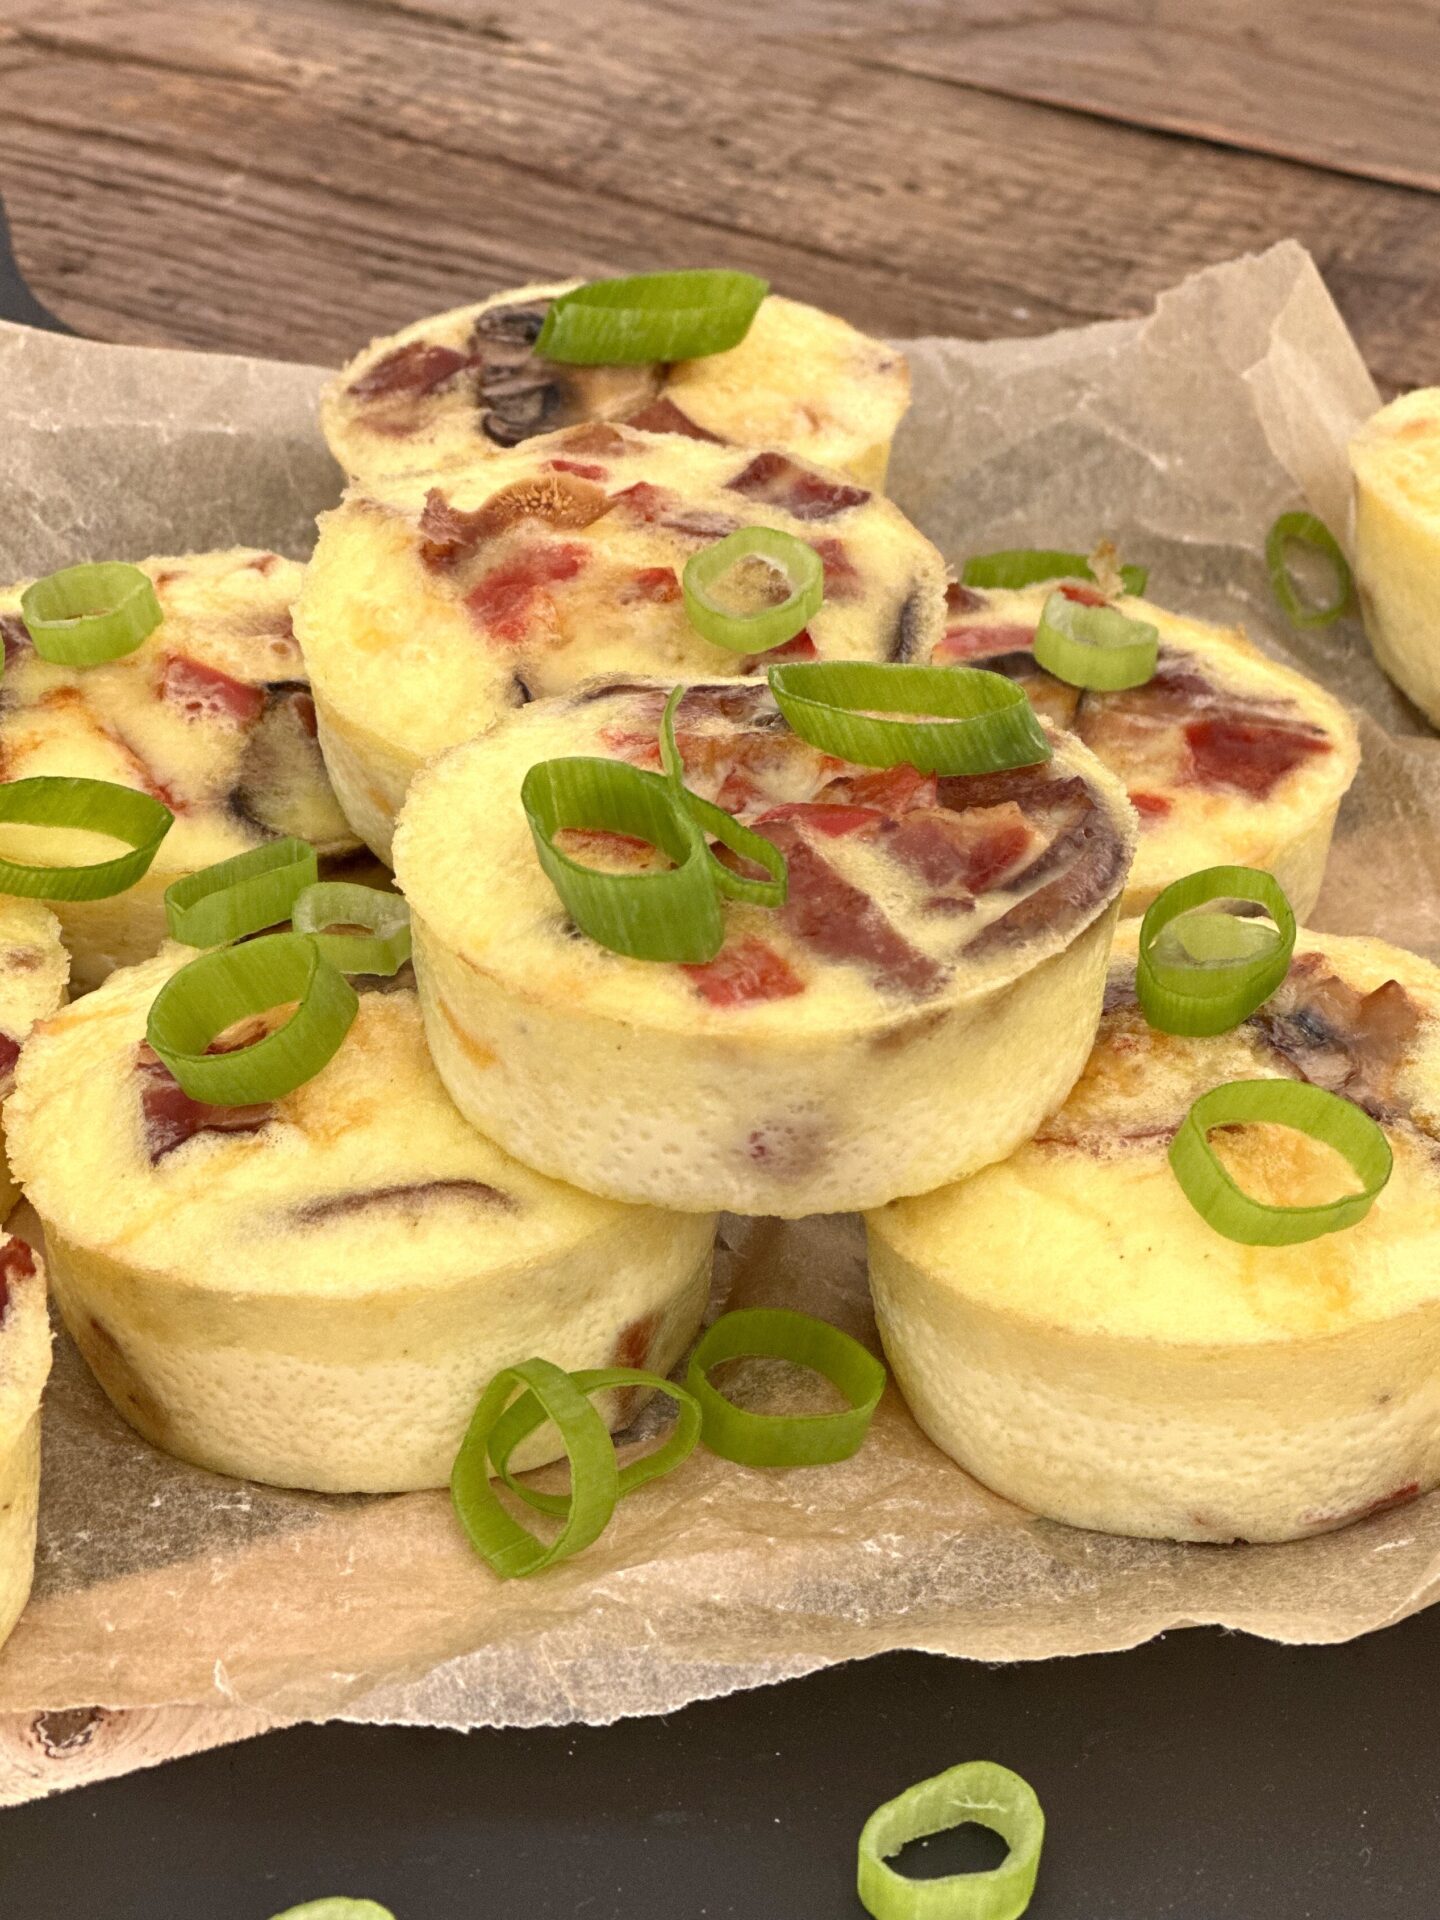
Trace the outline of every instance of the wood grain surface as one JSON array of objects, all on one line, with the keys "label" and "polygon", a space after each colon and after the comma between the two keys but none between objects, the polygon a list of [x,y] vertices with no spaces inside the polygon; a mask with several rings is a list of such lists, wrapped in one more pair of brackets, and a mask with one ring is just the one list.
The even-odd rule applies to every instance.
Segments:
[{"label": "wood grain surface", "polygon": [[1138,0],[1060,7],[1024,0],[526,0],[3,0],[0,21],[0,172],[21,262],[41,298],[80,331],[115,339],[235,349],[335,362],[374,332],[528,277],[683,262],[744,264],[879,331],[1018,334],[1145,309],[1157,291],[1195,267],[1295,234],[1314,254],[1386,389],[1440,378],[1440,197],[1395,180],[1440,186],[1440,122],[1429,102],[1440,31],[1435,8],[1398,0],[1358,8],[1333,0]]}]

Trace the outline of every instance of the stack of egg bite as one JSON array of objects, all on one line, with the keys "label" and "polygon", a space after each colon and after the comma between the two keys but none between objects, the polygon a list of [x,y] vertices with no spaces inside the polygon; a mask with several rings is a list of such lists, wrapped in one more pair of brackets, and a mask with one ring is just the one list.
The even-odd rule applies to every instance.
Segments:
[{"label": "stack of egg bite", "polygon": [[[1218,1031],[1155,1024],[1138,917],[1159,902],[1172,962],[1234,964],[1183,946],[1186,913],[1223,918],[1251,957],[1312,907],[1358,750],[1351,720],[1331,697],[1230,633],[1152,605],[1108,553],[992,556],[960,580],[881,490],[908,389],[903,357],[829,315],[756,289],[740,321],[666,314],[644,353],[613,346],[654,282],[528,288],[422,322],[363,351],[326,391],[321,423],[350,481],[307,566],[252,549],[77,570],[0,594],[7,671],[0,720],[0,1049],[8,1162],[45,1235],[0,1248],[0,1636],[25,1604],[34,1545],[47,1277],[65,1327],[119,1412],[153,1444],[208,1469],[292,1487],[371,1493],[444,1485],[486,1384],[520,1362],[665,1376],[691,1349],[706,1313],[717,1214],[866,1213],[876,1317],[896,1382],[927,1434],[987,1485],[1056,1520],[1179,1540],[1287,1539],[1339,1524],[1440,1480],[1433,1363],[1440,1343],[1440,979],[1426,961],[1373,942],[1294,931],[1262,1002]],[[1170,1159],[1199,1096],[1238,1079],[1288,1081],[1348,1100],[1384,1138],[1394,1169],[1369,1208],[1326,1237],[1257,1244],[1210,1224]],[[1351,1180],[1341,1152],[1263,1118],[1225,1122],[1207,1163],[1269,1212],[1323,1211]],[[1036,632],[1077,646],[1150,648],[1144,677],[1086,687]],[[1012,743],[998,763],[955,770],[933,736],[980,716]],[[1270,890],[1234,874],[1170,912],[1166,889],[1217,867],[1271,874]],[[617,1381],[594,1393],[606,1426],[625,1428],[645,1389]],[[1408,588],[1394,656],[1423,649],[1424,611]],[[95,781],[135,796],[125,817],[91,809]],[[561,1451],[543,1425],[515,1453],[526,1468]],[[109,874],[74,889],[55,869]]]}]

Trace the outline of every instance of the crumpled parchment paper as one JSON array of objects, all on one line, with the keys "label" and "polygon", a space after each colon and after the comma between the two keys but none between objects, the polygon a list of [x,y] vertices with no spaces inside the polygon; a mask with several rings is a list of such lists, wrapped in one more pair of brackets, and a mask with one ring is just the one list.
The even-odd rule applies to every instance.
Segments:
[{"label": "crumpled parchment paper", "polygon": [[[89,1706],[207,1708],[249,1733],[263,1716],[525,1725],[648,1713],[900,1646],[999,1661],[1125,1647],[1176,1624],[1215,1622],[1288,1641],[1336,1641],[1394,1621],[1433,1599],[1440,1577],[1440,1495],[1303,1544],[1225,1548],[1122,1540],[1039,1521],[977,1486],[923,1438],[892,1389],[858,1458],[839,1466],[767,1476],[698,1453],[683,1470],[628,1499],[597,1546],[537,1580],[500,1584],[465,1548],[443,1494],[337,1499],[233,1483],[172,1461],[129,1433],[62,1337],[45,1414],[45,1483],[35,1599],[0,1660],[0,1715]],[[1440,742],[1377,670],[1355,622],[1297,636],[1273,614],[1260,548],[1274,514],[1305,499],[1339,531],[1349,519],[1345,441],[1378,397],[1309,257],[1294,243],[1199,274],[1161,298],[1153,315],[1019,342],[913,342],[914,406],[895,453],[893,493],[954,560],[1001,544],[1087,547],[1104,534],[1152,569],[1151,593],[1177,608],[1244,623],[1257,640],[1331,685],[1361,713],[1366,763],[1344,811],[1318,925],[1375,933],[1440,957]],[[0,328],[0,577],[42,571],[75,559],[257,541],[304,554],[311,516],[335,496],[339,481],[311,421],[322,373],[306,368],[91,344]],[[725,1221],[715,1305],[784,1300],[837,1321],[873,1342],[858,1221]]]}]

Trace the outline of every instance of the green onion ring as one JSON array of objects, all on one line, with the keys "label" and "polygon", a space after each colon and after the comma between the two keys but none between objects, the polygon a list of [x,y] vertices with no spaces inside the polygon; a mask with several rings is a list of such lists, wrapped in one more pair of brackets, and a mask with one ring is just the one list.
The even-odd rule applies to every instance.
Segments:
[{"label": "green onion ring", "polygon": [[[966,1762],[911,1787],[875,1810],[866,1822],[859,1839],[857,1889],[861,1903],[874,1920],[1018,1920],[1031,1903],[1045,1832],[1044,1815],[1033,1789],[1018,1775],[995,1762]],[[910,1841],[973,1822],[997,1832],[1010,1846],[1008,1857],[992,1871],[918,1880],[899,1874],[886,1862]]]},{"label": "green onion ring", "polygon": [[[1317,516],[1302,510],[1279,515],[1266,536],[1265,553],[1270,582],[1281,608],[1293,626],[1305,628],[1331,623],[1347,612],[1352,604],[1353,580],[1348,561],[1333,534]],[[1290,541],[1306,546],[1324,556],[1334,569],[1336,583],[1335,598],[1319,607],[1308,604],[1301,596],[1289,570],[1286,549]]]},{"label": "green onion ring", "polygon": [[84,830],[104,834],[127,843],[131,851],[111,859],[81,866],[39,866],[0,857],[0,893],[54,900],[84,900],[104,898],[124,892],[145,876],[174,820],[170,810],[151,796],[116,783],[71,776],[37,776],[0,785],[0,823]]},{"label": "green onion ring", "polygon": [[[1173,1171],[1191,1205],[1217,1233],[1247,1246],[1295,1245],[1360,1223],[1389,1179],[1393,1162],[1391,1147],[1379,1125],[1357,1105],[1310,1083],[1279,1079],[1238,1080],[1215,1087],[1195,1101],[1172,1141],[1169,1156]],[[1334,1149],[1348,1162],[1362,1183],[1362,1190],[1319,1205],[1288,1207],[1268,1205],[1247,1196],[1215,1157],[1207,1135],[1216,1126],[1264,1122],[1289,1126]]]},{"label": "green onion ring", "polygon": [[[346,882],[319,882],[308,886],[293,903],[292,924],[296,932],[311,935],[323,956],[342,973],[393,976],[410,958],[412,945],[409,906],[402,896],[377,888]],[[326,930],[338,926],[362,926],[369,930],[364,934],[335,933]]]},{"label": "green onion ring", "polygon": [[[541,1571],[583,1550],[597,1538],[609,1522],[619,1496],[619,1475],[613,1443],[601,1416],[569,1374],[543,1359],[535,1358],[498,1372],[482,1394],[454,1462],[450,1484],[454,1508],[474,1549],[500,1578],[524,1577]],[[491,1483],[490,1441],[515,1391],[528,1389],[542,1416],[556,1425],[570,1465],[571,1489],[564,1503],[565,1522],[556,1538],[548,1547],[528,1531],[503,1507]]]},{"label": "green onion ring", "polygon": [[[703,1411],[702,1443],[718,1456],[752,1467],[792,1467],[834,1463],[851,1457],[862,1443],[887,1382],[886,1369],[865,1347],[831,1324],[788,1309],[745,1309],[725,1314],[702,1336],[690,1359],[685,1384]],[[822,1374],[851,1402],[846,1412],[834,1414],[766,1415],[738,1407],[709,1382],[707,1371],[725,1360],[756,1356],[775,1357]]]},{"label": "green onion ring", "polygon": [[[908,764],[923,773],[972,774],[1038,764],[1052,757],[1049,741],[1022,687],[1002,675],[976,668],[831,661],[777,663],[768,670],[770,689],[792,730],[821,750],[854,763],[879,767]],[[908,721],[887,717],[896,713],[939,717]]]},{"label": "green onion ring", "polygon": [[723,895],[775,910],[785,905],[788,891],[788,868],[784,854],[771,841],[740,823],[718,806],[691,792],[684,784],[684,765],[675,739],[674,717],[687,689],[683,684],[672,691],[663,714],[661,730],[661,753],[664,770],[678,804],[686,807],[704,834],[711,835],[736,854],[761,866],[771,876],[766,881],[742,877],[711,853],[711,877]]},{"label": "green onion ring", "polygon": [[[692,555],[683,568],[682,588],[685,607],[692,627],[713,644],[745,656],[766,652],[793,639],[817,613],[824,598],[824,568],[816,550],[791,534],[765,526],[746,526]],[[713,598],[712,590],[718,581],[742,560],[757,556],[786,577],[790,592],[782,603],[747,614],[730,613]]]},{"label": "green onion ring", "polygon": [[[1056,550],[1019,549],[999,551],[971,557],[965,562],[961,576],[962,584],[978,588],[1019,589],[1056,579],[1077,579],[1095,583],[1096,576],[1086,555]],[[1143,595],[1148,581],[1148,569],[1134,565],[1122,565],[1119,570],[1124,593],[1134,596]]]},{"label": "green onion ring", "polygon": [[[180,969],[164,984],[151,1007],[147,1024],[147,1041],[189,1097],[210,1105],[248,1105],[278,1100],[315,1076],[335,1054],[354,1020],[359,998],[347,980],[321,956],[313,940],[292,931],[206,952]],[[292,1000],[299,1004],[286,1022],[249,1046],[217,1055],[206,1052],[213,1039],[234,1023]]]},{"label": "green onion ring", "polygon": [[395,1920],[391,1911],[370,1900],[339,1897],[328,1897],[305,1903],[274,1916],[272,1920]]},{"label": "green onion ring", "polygon": [[[1213,1036],[1229,1031],[1249,1017],[1280,986],[1288,972],[1296,940],[1296,917],[1282,888],[1269,872],[1245,866],[1218,866],[1188,875],[1165,888],[1145,913],[1138,938],[1136,984],[1138,1002],[1148,1024],[1156,1030],[1186,1036]],[[1221,912],[1196,918],[1193,927],[1215,956],[1212,964],[1192,946],[1192,962],[1167,960],[1157,950],[1162,933],[1173,923],[1216,899],[1239,898],[1260,904],[1275,923],[1276,935],[1262,950],[1245,952],[1243,937],[1225,954],[1220,942],[1227,929],[1263,931],[1252,923]]]},{"label": "green onion ring", "polygon": [[[723,942],[724,924],[709,848],[690,811],[677,805],[670,782],[660,774],[604,758],[572,757],[537,762],[525,775],[520,793],[540,861],[576,924],[593,939],[613,951],[638,959],[696,964],[712,960]],[[662,850],[676,863],[672,869],[643,874],[603,873],[574,860],[554,846],[554,835],[565,828],[605,830],[637,837]]]},{"label": "green onion ring", "polygon": [[1047,598],[1035,634],[1034,657],[1038,666],[1070,685],[1101,691],[1118,691],[1142,685],[1153,677],[1158,660],[1159,632],[1154,624],[1129,618],[1110,607],[1088,607],[1057,591]]},{"label": "green onion ring", "polygon": [[689,270],[594,281],[553,299],[534,347],[537,355],[559,362],[578,364],[639,364],[697,359],[730,349],[743,340],[768,289],[768,282],[741,271]]},{"label": "green onion ring", "polygon": [[[584,1396],[619,1387],[638,1387],[665,1394],[676,1403],[678,1418],[674,1430],[660,1447],[619,1469],[617,1498],[673,1470],[689,1457],[700,1438],[702,1419],[699,1404],[687,1390],[657,1375],[640,1370],[618,1367],[573,1371],[569,1377]],[[544,1422],[546,1416],[532,1392],[527,1392],[507,1408],[488,1436],[487,1446],[493,1470],[517,1496],[539,1511],[560,1516],[569,1510],[569,1494],[546,1494],[518,1482],[509,1466],[510,1455],[518,1444]]]},{"label": "green onion ring", "polygon": [[318,879],[317,855],[309,842],[293,837],[271,842],[212,865],[172,883],[165,895],[167,925],[171,938],[197,948],[220,945],[287,920],[298,897]]},{"label": "green onion ring", "polygon": [[122,562],[84,563],[51,574],[32,583],[21,596],[21,616],[38,655],[51,663],[77,667],[98,665],[133,653],[164,619],[152,580],[139,568]]}]

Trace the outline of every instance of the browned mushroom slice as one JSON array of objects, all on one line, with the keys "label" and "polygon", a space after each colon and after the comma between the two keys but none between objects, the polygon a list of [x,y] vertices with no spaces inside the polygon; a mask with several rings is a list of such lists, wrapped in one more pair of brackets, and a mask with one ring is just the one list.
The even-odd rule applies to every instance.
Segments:
[{"label": "browned mushroom slice", "polygon": [[533,351],[550,302],[541,299],[492,308],[476,318],[471,347],[479,366],[480,429],[495,445],[512,446],[536,434],[596,420],[622,420],[648,405],[661,392],[662,368],[654,363],[637,366],[585,366],[554,363]]}]

